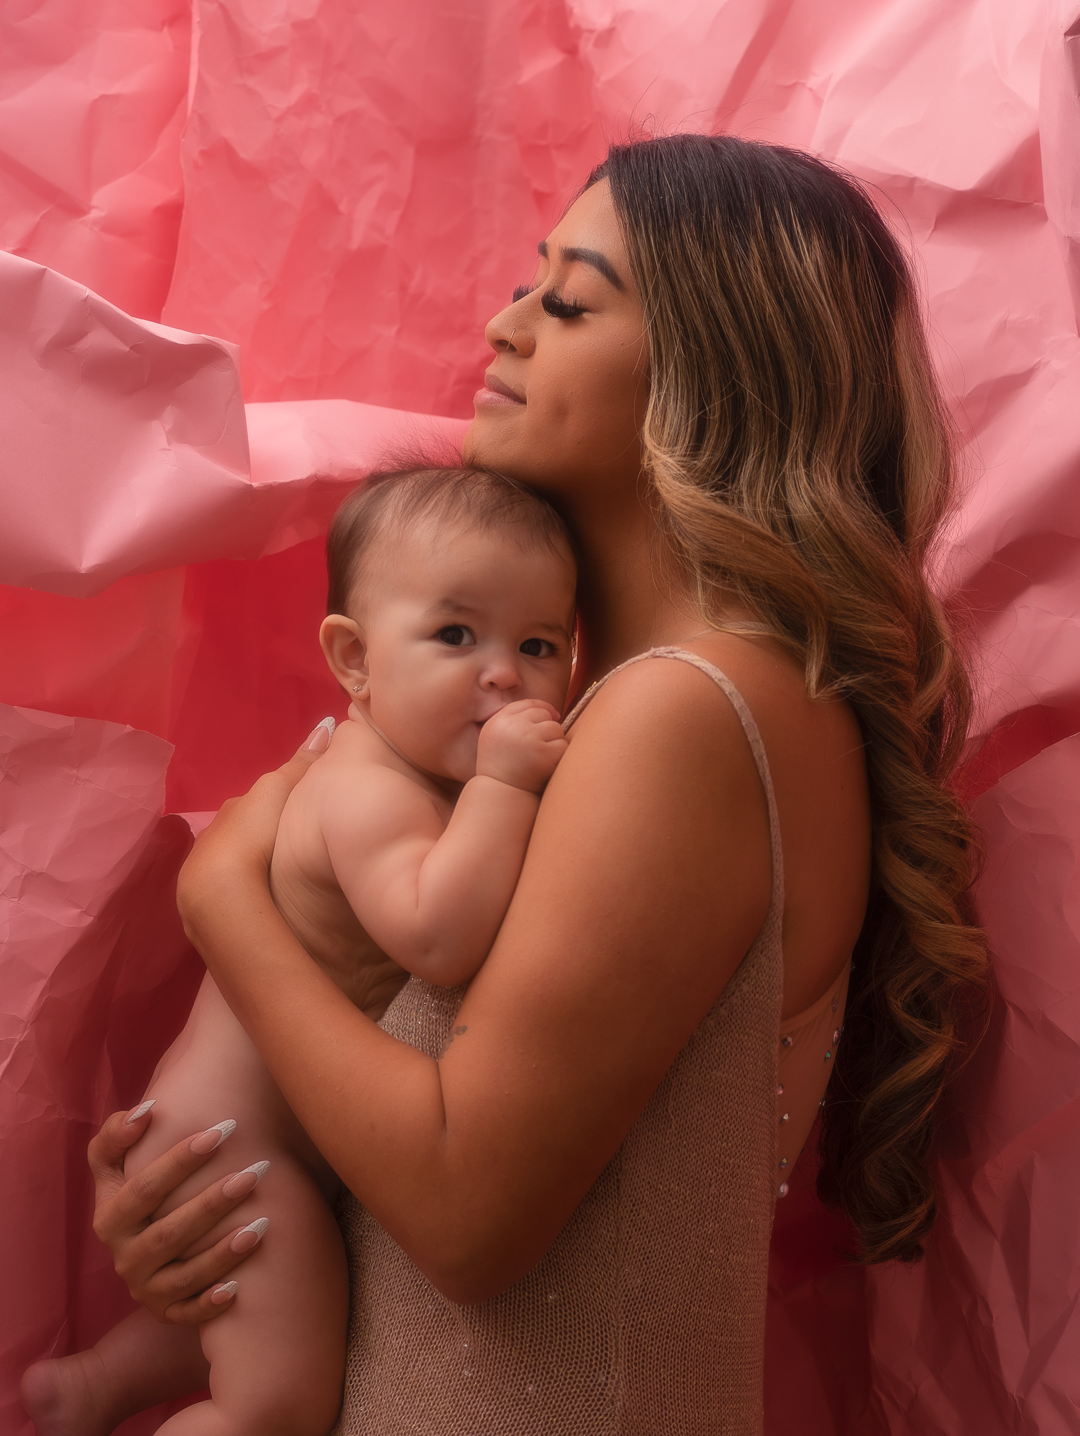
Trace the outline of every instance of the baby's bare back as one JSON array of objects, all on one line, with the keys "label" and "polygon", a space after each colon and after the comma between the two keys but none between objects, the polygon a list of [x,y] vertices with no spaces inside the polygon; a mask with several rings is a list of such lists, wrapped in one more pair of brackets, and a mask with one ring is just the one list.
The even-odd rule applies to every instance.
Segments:
[{"label": "baby's bare back", "polygon": [[[130,1176],[190,1132],[229,1117],[238,1124],[236,1136],[198,1174],[171,1196],[169,1210],[203,1187],[208,1175],[223,1175],[254,1160],[292,1158],[330,1196],[336,1180],[296,1120],[251,1041],[207,975],[185,1028],[161,1061],[146,1094],[159,1100],[151,1133],[133,1149],[126,1171]],[[356,1006],[378,1021],[408,975],[375,944],[354,914],[335,877],[320,834],[329,804],[364,801],[361,757],[347,739],[338,742],[295,789],[283,813],[271,867],[271,886],[276,905],[301,943]]]},{"label": "baby's bare back", "polygon": [[340,728],[330,749],[293,790],[281,816],[271,867],[270,882],[274,902],[299,941],[353,1003],[376,1022],[407,979],[408,973],[388,956],[368,935],[343,893],[331,865],[322,832],[328,806],[364,801],[362,773],[349,744],[351,723]]}]

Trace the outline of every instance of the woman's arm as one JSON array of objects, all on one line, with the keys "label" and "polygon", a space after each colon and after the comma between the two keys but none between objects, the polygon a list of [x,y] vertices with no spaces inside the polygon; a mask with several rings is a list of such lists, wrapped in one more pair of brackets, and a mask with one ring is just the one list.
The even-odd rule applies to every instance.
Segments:
[{"label": "woman's arm", "polygon": [[305,1128],[346,1183],[442,1292],[456,1301],[473,1302],[503,1290],[535,1265],[616,1149],[694,1029],[722,990],[763,923],[771,889],[767,813],[759,779],[738,719],[714,686],[695,670],[660,661],[635,665],[606,686],[583,716],[545,795],[518,888],[494,948],[466,996],[451,1047],[436,1061],[386,1035],[351,1005],[294,940],[270,900],[266,872],[276,819],[271,788],[258,789],[203,837],[182,876],[180,900],[190,934]]}]

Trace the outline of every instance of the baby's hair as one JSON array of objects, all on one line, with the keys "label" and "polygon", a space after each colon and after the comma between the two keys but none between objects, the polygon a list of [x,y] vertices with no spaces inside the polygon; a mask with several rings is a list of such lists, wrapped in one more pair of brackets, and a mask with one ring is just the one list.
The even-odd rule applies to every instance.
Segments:
[{"label": "baby's hair", "polygon": [[499,474],[477,469],[417,466],[374,473],[341,503],[327,536],[328,614],[344,614],[371,545],[391,529],[402,529],[420,518],[429,516],[454,522],[467,529],[507,534],[528,551],[545,549],[574,564],[574,547],[564,521],[548,502],[520,484]]}]

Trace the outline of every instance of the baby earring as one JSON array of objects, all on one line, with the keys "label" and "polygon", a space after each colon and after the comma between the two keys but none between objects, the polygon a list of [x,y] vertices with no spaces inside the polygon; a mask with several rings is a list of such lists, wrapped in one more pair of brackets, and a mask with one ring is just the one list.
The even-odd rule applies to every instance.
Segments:
[{"label": "baby earring", "polygon": [[366,686],[366,683],[358,683],[353,686],[353,692],[357,694],[362,694]]}]

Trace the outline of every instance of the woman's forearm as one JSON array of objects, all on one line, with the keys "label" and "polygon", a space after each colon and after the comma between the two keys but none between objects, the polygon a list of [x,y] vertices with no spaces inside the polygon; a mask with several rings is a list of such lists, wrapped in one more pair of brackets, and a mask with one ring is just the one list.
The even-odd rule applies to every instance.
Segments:
[{"label": "woman's forearm", "polygon": [[[268,898],[259,873],[233,874],[225,883],[231,900],[217,905],[210,935],[188,914],[189,929],[223,995],[255,1043],[300,1122],[339,1176],[439,1289],[452,1300],[473,1301],[501,1290],[533,1263],[516,1255],[511,1271],[499,1235],[498,1173],[486,1167],[483,1151],[469,1150],[469,1122],[448,1126],[439,1062],[390,1036],[355,1008],[303,949]],[[508,1225],[506,1246],[515,1245],[514,1231]]]}]

